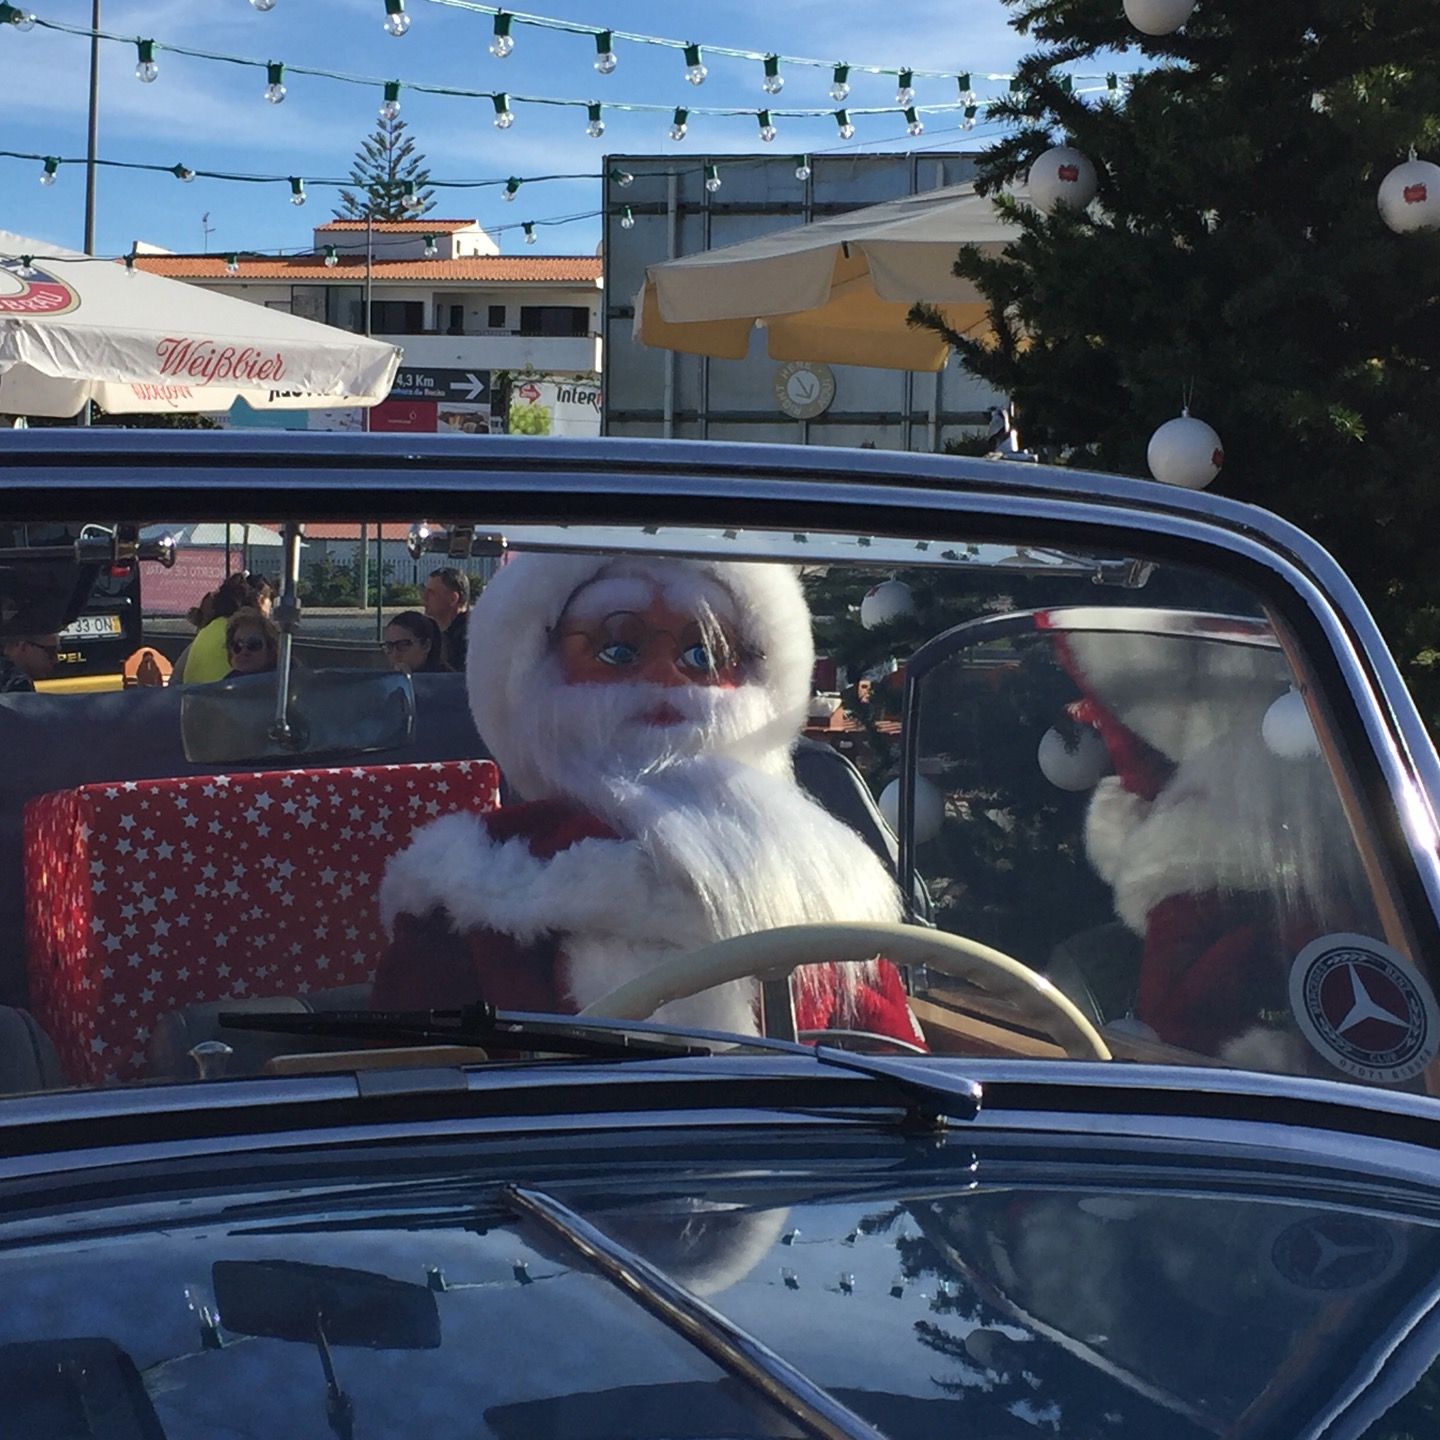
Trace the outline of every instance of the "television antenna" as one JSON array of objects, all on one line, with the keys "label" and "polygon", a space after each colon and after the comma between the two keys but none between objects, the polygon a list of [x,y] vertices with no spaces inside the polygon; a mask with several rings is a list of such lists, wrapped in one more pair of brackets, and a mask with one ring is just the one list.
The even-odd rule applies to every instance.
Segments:
[{"label": "television antenna", "polygon": [[203,253],[208,254],[208,243],[210,234],[214,231],[215,227],[210,225],[210,213],[205,211],[202,215],[203,249]]}]

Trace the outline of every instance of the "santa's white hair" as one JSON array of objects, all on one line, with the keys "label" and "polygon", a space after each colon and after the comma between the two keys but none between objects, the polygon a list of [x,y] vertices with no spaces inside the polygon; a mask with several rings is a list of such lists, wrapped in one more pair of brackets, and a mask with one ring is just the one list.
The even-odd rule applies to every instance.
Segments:
[{"label": "santa's white hair", "polygon": [[[903,912],[894,879],[864,840],[809,798],[794,779],[791,754],[806,717],[814,659],[809,613],[796,572],[780,565],[700,560],[523,555],[505,565],[483,591],[470,619],[467,684],[478,731],[512,788],[527,800],[562,798],[582,805],[639,848],[670,913],[632,919],[614,944],[581,920],[564,941],[572,999],[581,1007],[663,958],[652,945],[635,943],[645,929],[666,953],[783,925],[838,920],[897,921]],[[657,591],[672,608],[736,636],[744,658],[740,684],[657,687],[640,683],[566,684],[551,637],[561,621],[593,619],[618,609],[643,610]],[[754,987],[736,986],[716,1005],[666,1007],[662,1015],[741,1028],[739,1016],[750,1008]],[[680,724],[654,725],[643,718],[662,702],[684,717]],[[853,988],[864,968],[846,966],[844,983]]]}]

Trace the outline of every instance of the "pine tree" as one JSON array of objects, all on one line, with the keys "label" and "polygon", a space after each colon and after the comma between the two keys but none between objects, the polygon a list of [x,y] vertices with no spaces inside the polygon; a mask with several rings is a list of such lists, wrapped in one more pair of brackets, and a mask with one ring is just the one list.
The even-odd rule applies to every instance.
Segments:
[{"label": "pine tree", "polygon": [[[373,133],[365,139],[356,153],[349,177],[356,190],[341,190],[334,216],[338,219],[364,219],[372,213],[375,220],[394,221],[416,218],[434,208],[434,194],[428,187],[430,176],[423,154],[418,152],[403,120],[397,118],[393,120],[379,120]],[[413,193],[423,201],[418,209],[404,207],[404,198]]]},{"label": "pine tree", "polygon": [[[1379,181],[1415,147],[1423,158],[1440,159],[1440,5],[1420,0],[1202,0],[1181,32],[1151,39],[1131,28],[1118,0],[1010,0],[1013,26],[1037,44],[1018,69],[1019,88],[996,111],[1015,127],[981,159],[981,186],[1009,211],[1022,233],[1000,258],[963,251],[956,267],[987,295],[998,340],[991,346],[948,333],[966,367],[1012,397],[1023,442],[1060,462],[1145,476],[1148,437],[1186,402],[1222,436],[1226,463],[1212,490],[1266,506],[1316,535],[1348,572],[1377,616],[1433,724],[1440,720],[1440,567],[1433,554],[1440,514],[1440,232],[1392,234],[1376,212]],[[1100,190],[1090,212],[1043,216],[1001,194],[1044,149],[1072,143],[1096,164]],[[1061,81],[1063,70],[1103,72],[1137,63],[1135,79],[1098,100]]]}]

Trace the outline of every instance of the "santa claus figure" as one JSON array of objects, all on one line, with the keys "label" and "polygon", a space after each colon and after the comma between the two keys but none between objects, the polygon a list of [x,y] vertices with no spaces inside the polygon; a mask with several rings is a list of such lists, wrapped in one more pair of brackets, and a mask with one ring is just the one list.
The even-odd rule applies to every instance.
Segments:
[{"label": "santa claus figure", "polygon": [[[503,1009],[574,1012],[663,961],[728,937],[806,922],[900,920],[903,911],[894,879],[863,839],[808,798],[793,776],[792,751],[806,716],[814,658],[808,610],[796,574],[778,565],[521,554],[500,570],[473,608],[466,682],[477,728],[518,802],[483,816],[452,815],[430,824],[388,867],[381,890],[382,915],[394,938],[377,976],[372,1003],[383,1008],[452,1007],[483,999]],[[817,966],[797,970],[792,984],[798,1030],[861,1029],[919,1042],[899,977],[888,961]],[[745,979],[663,1006],[656,1020],[743,1033],[757,1031],[759,983]]]}]

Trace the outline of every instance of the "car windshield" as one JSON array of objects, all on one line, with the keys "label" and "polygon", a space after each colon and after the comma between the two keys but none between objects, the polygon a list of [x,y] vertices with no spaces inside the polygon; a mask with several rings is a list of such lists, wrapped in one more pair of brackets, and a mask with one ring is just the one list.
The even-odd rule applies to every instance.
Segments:
[{"label": "car windshield", "polygon": [[[1424,1092],[1440,1029],[1386,812],[1327,696],[1327,663],[1222,553],[1094,549],[1057,525],[1051,545],[918,534],[656,525],[529,524],[279,520],[260,508],[222,521],[161,513],[137,528],[98,512],[84,528],[16,516],[3,573],[4,927],[0,998],[40,1059],[8,1089],[265,1074],[427,1060],[429,1035],[367,1030],[358,1019],[484,1005],[909,1054],[1129,1060],[1274,1072]],[[545,1044],[469,1030],[453,1035],[465,1063],[527,1063]],[[90,644],[112,613],[134,642],[122,657]],[[296,1033],[227,1026],[230,1017],[305,1016]]]}]

